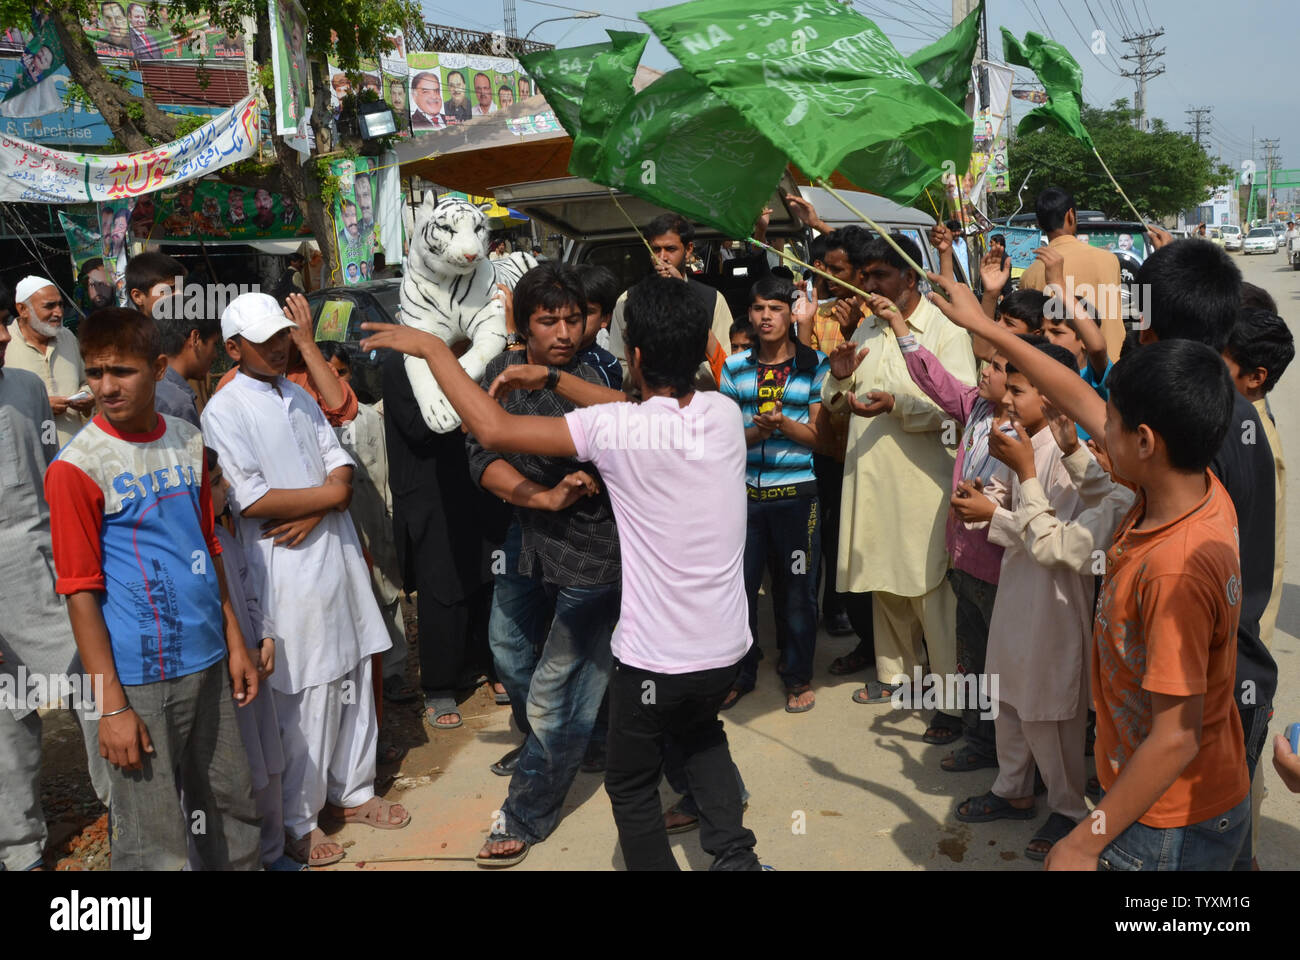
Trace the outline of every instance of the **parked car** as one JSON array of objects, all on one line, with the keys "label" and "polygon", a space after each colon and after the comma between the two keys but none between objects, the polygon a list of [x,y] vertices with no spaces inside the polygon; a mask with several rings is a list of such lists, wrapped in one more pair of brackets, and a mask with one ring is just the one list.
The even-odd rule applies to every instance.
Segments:
[{"label": "parked car", "polygon": [[1286,252],[1290,263],[1295,270],[1300,270],[1300,231],[1287,242],[1287,247]]},{"label": "parked car", "polygon": [[1255,253],[1277,253],[1279,248],[1278,235],[1269,227],[1265,226],[1252,229],[1245,239],[1243,247],[1243,254],[1247,255]]},{"label": "parked car", "polygon": [[400,279],[368,280],[356,285],[318,289],[307,294],[317,339],[321,339],[320,319],[327,305],[335,312],[344,327],[341,342],[352,364],[352,387],[362,402],[377,402],[383,398],[381,365],[388,350],[362,352],[360,342],[367,335],[360,327],[365,322],[400,323]]},{"label": "parked car", "polygon": [[1243,241],[1243,234],[1241,228],[1236,225],[1222,225],[1220,229],[1223,239],[1223,245],[1225,250],[1232,251],[1238,251],[1242,249]]}]

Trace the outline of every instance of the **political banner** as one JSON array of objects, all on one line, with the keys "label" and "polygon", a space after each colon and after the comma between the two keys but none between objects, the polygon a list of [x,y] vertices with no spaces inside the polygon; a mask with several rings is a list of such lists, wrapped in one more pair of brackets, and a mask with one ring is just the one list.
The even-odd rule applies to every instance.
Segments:
[{"label": "political banner", "polygon": [[310,83],[306,54],[307,21],[303,7],[295,0],[267,0],[272,49],[276,114],[276,133],[282,136],[300,137],[305,135],[308,115]]},{"label": "political banner", "polygon": [[15,137],[0,136],[0,201],[51,203],[71,203],[120,199],[149,193],[192,180],[253,155],[257,149],[260,119],[253,94],[188,135],[166,144],[132,154],[108,155],[60,151]]},{"label": "political banner", "polygon": [[23,46],[19,61],[20,71],[4,95],[4,101],[10,101],[40,84],[66,62],[64,52],[49,14],[35,11],[32,15],[32,35]]},{"label": "political banner", "polygon": [[262,188],[249,189],[212,180],[182,183],[173,189],[163,190],[147,198],[152,205],[149,239],[156,241],[237,241],[290,239],[311,233],[298,206],[281,195]]},{"label": "political banner", "polygon": [[[332,214],[334,219],[339,263],[343,276],[342,285],[353,285],[371,279],[375,243],[374,168],[379,164],[372,158],[358,157],[334,160],[330,166],[332,175],[338,178],[339,190],[334,200]],[[329,278],[331,286],[338,283],[337,278]]]},{"label": "political banner", "polygon": [[[72,79],[65,64],[48,73],[41,83],[17,97],[0,102],[0,134],[46,145],[84,147],[103,146],[113,137],[111,129],[94,108],[80,102],[65,101]],[[0,59],[0,90],[9,89],[23,68],[18,60]],[[128,84],[128,89],[139,89],[142,75],[137,71],[124,72],[112,71]]]},{"label": "political banner", "polygon": [[93,43],[96,54],[100,57],[133,59],[140,62],[191,60],[242,60],[245,54],[242,34],[227,34],[224,29],[211,25],[207,15],[189,16],[180,11],[172,11],[165,2],[157,5],[157,23],[151,22],[150,3],[105,0],[90,6],[97,15],[81,23],[85,34]]}]

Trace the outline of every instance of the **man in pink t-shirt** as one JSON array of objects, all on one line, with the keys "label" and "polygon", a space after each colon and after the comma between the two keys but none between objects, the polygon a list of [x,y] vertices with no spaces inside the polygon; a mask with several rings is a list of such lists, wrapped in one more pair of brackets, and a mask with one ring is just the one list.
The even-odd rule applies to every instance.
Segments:
[{"label": "man in pink t-shirt", "polygon": [[[622,558],[621,618],[611,642],[614,661],[609,687],[610,711],[606,784],[628,869],[678,869],[668,843],[658,796],[665,736],[671,736],[683,752],[692,795],[700,810],[702,847],[715,857],[713,869],[758,870],[754,834],[744,826],[740,791],[718,710],[751,643],[742,565],[746,533],[745,442],[739,407],[717,393],[696,393],[691,385],[709,333],[710,317],[678,282],[654,277],[636,286],[627,297],[625,331],[630,380],[646,398],[639,404],[620,402],[621,394],[551,368],[529,365],[510,366],[487,395],[468,378],[442,340],[406,326],[363,324],[371,334],[361,349],[390,348],[424,359],[468,429],[490,450],[575,458],[596,465],[607,486],[618,527]],[[508,390],[552,388],[581,407],[561,419],[507,415],[493,397]]]}]

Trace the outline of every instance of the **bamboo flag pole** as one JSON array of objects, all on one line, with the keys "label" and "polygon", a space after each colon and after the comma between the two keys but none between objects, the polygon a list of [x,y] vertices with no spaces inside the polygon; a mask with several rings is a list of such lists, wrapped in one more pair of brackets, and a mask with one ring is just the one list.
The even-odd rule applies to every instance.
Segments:
[{"label": "bamboo flag pole", "polygon": [[782,250],[777,249],[752,237],[745,238],[750,243],[772,253],[785,260],[808,270],[831,281],[839,286],[847,289],[860,296],[865,300],[871,296],[864,291],[812,265],[805,262]]},{"label": "bamboo flag pole", "polygon": [[614,189],[607,187],[611,198],[617,208],[632,227],[650,255],[652,262],[656,259],[655,253],[645,237],[637,226],[635,222],[626,212],[619,201]]},{"label": "bamboo flag pole", "polygon": [[889,244],[918,275],[922,280],[926,279],[926,271],[922,268],[897,244],[888,231],[882,228],[873,220],[864,213],[856,208],[825,179],[820,179],[817,184],[830,193],[855,215],[871,227]]},{"label": "bamboo flag pole", "polygon": [[1093,149],[1094,156],[1098,159],[1111,181],[1137,218],[1142,224],[1145,232],[1149,230],[1149,225],[1126,194],[1094,146]]}]

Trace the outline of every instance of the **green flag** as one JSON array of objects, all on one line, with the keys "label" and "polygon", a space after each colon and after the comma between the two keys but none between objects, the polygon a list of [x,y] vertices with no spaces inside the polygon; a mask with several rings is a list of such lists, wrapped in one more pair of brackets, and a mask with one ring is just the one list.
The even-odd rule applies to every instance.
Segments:
[{"label": "green flag", "polygon": [[599,53],[594,57],[582,91],[577,132],[570,131],[574,141],[569,168],[572,174],[589,178],[596,166],[611,122],[634,94],[633,79],[642,54],[649,38],[649,34],[608,30],[611,40],[610,49]]},{"label": "green flag", "polygon": [[983,1],[959,24],[938,40],[907,57],[908,64],[914,68],[925,82],[943,94],[946,99],[964,109],[971,76],[971,70],[977,51],[980,33],[980,22],[983,6]]},{"label": "green flag", "polygon": [[863,187],[884,192],[879,183],[882,158],[899,141],[925,166],[939,171],[950,160],[961,173],[969,163],[972,129],[965,112],[925,82],[874,23],[835,0],[770,0],[759,13],[747,13],[732,0],[696,0],[638,14],[687,70],[702,80],[813,179],[829,178],[836,168]]},{"label": "green flag", "polygon": [[1011,64],[1032,68],[1048,94],[1048,103],[1033,110],[1022,119],[1017,128],[1017,133],[1022,135],[1054,123],[1095,151],[1095,146],[1081,119],[1082,97],[1082,69],[1062,45],[1030,31],[1022,43],[1003,26],[1002,33],[1005,59]]},{"label": "green flag", "polygon": [[668,72],[632,98],[610,124],[597,170],[585,176],[597,182],[623,191],[717,229],[731,238],[748,237],[765,203],[770,199],[786,165],[785,156],[714,92],[684,69]]},{"label": "green flag", "polygon": [[580,112],[586,80],[599,54],[613,52],[614,44],[608,42],[558,50],[545,50],[520,56],[520,62],[531,77],[564,128],[573,137],[577,137],[580,126]]}]

